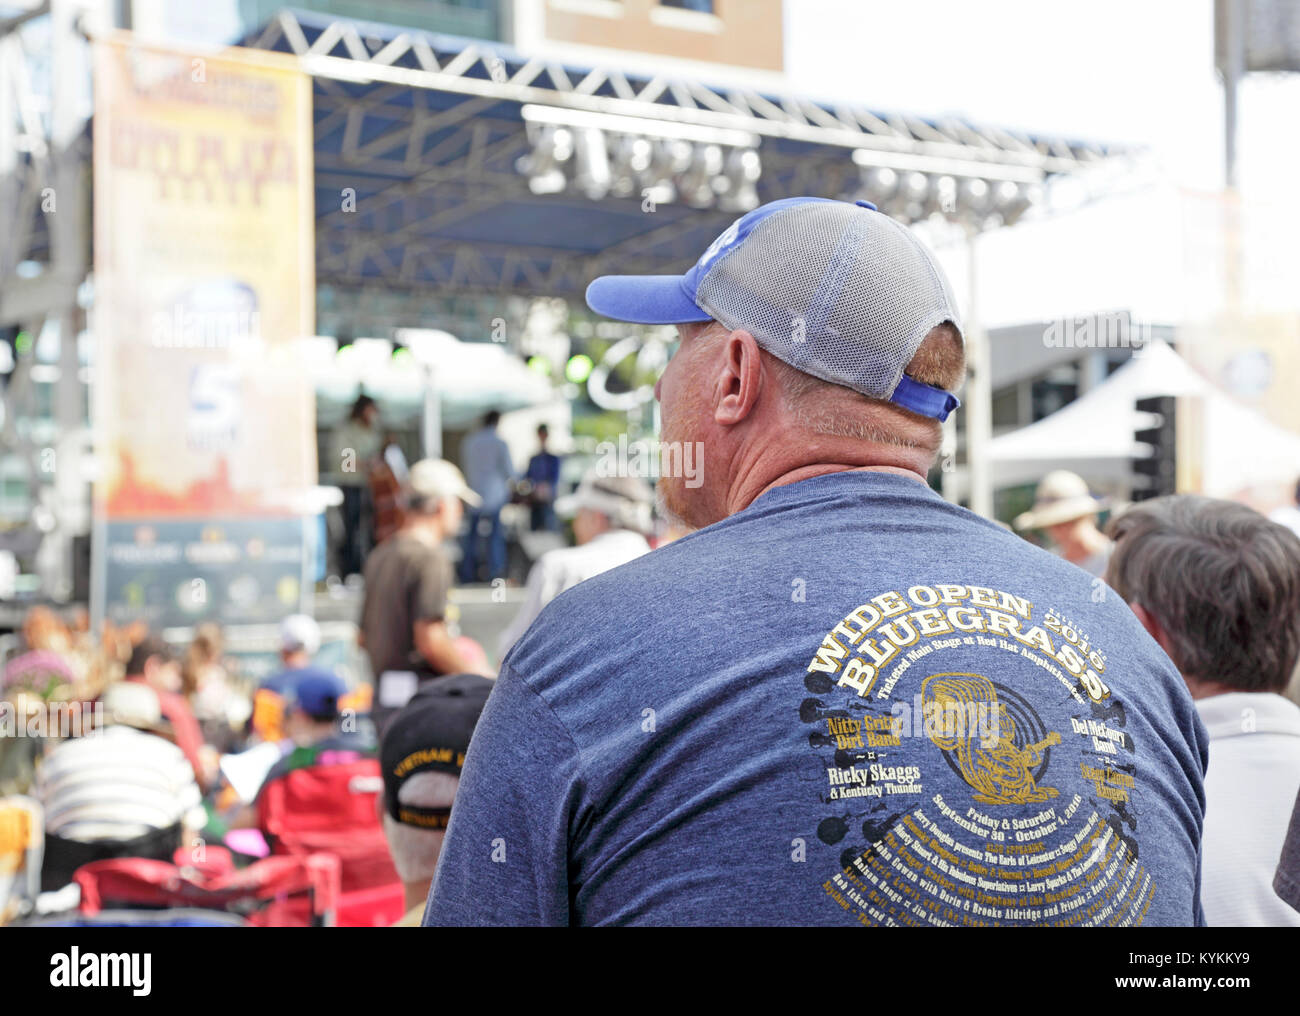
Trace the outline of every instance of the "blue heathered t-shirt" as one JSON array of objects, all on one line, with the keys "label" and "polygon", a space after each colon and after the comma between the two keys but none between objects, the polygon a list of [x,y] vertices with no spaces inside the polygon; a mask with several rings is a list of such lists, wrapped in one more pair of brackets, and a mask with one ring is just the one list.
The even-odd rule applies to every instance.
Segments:
[{"label": "blue heathered t-shirt", "polygon": [[772,489],[742,512],[577,586],[552,602],[509,654],[471,742],[425,918],[427,924],[996,925],[1000,924],[1189,925],[1199,922],[1200,845],[1208,739],[1182,679],[1118,595],[1098,579],[945,500],[915,479],[877,472],[839,472]]}]

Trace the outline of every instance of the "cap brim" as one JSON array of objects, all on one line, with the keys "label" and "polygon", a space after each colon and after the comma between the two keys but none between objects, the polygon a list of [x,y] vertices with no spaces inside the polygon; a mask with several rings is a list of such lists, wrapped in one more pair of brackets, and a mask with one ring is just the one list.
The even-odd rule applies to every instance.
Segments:
[{"label": "cap brim", "polygon": [[582,506],[581,502],[576,495],[567,495],[556,499],[553,503],[553,509],[558,517],[565,518],[572,518]]},{"label": "cap brim", "polygon": [[456,492],[460,499],[470,506],[475,508],[480,507],[483,503],[482,497],[472,490],[468,485],[464,485]]},{"label": "cap brim", "polygon": [[631,323],[648,324],[673,324],[710,321],[712,316],[702,309],[687,295],[683,285],[683,276],[662,275],[658,276],[603,276],[594,280],[586,290],[586,302],[592,310],[603,316]]}]

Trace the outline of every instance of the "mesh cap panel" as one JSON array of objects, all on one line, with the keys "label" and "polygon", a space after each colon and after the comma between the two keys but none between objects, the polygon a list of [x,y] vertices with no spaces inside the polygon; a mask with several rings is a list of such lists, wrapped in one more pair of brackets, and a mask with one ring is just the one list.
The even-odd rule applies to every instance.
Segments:
[{"label": "mesh cap panel", "polygon": [[905,226],[876,211],[839,202],[811,202],[777,212],[756,226],[750,236],[710,267],[697,289],[697,304],[727,326],[749,330],[763,349],[803,372],[885,400],[892,397],[905,368],[930,330],[945,321],[960,329],[960,321],[948,282],[931,254]]}]

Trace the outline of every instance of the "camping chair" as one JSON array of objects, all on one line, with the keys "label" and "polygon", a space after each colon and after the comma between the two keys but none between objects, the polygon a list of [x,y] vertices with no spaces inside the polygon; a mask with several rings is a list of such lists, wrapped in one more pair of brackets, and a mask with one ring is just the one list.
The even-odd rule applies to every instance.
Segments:
[{"label": "camping chair", "polygon": [[0,926],[27,914],[33,907],[40,892],[44,841],[43,832],[44,821],[42,807],[33,799],[16,795],[0,800]]},{"label": "camping chair", "polygon": [[[199,865],[171,863],[143,858],[124,858],[93,862],[78,869],[73,879],[81,888],[80,913],[93,918],[107,908],[145,909],[193,908],[237,914],[253,926],[272,927],[326,926],[334,924],[339,894],[339,860],[328,853],[268,858],[237,870],[228,851],[218,847],[208,847],[211,858]],[[185,851],[178,851],[178,859],[184,859]]]},{"label": "camping chair", "polygon": [[338,926],[387,926],[400,919],[405,911],[403,886],[394,867],[379,815],[379,797],[384,790],[379,764],[373,757],[340,762],[316,764],[295,769],[271,781],[261,791],[257,804],[259,825],[274,855],[302,856],[322,852],[338,856],[341,866],[341,891],[338,908]]}]

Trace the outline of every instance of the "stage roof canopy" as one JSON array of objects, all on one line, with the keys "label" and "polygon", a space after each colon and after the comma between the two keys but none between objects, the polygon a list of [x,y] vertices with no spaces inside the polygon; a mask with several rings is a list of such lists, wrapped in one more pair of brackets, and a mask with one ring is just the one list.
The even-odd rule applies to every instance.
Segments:
[{"label": "stage roof canopy", "polygon": [[763,202],[795,194],[878,197],[881,208],[909,222],[965,203],[995,211],[998,200],[1017,202],[1052,175],[1072,173],[1129,153],[1111,146],[1022,134],[952,118],[928,119],[670,77],[639,77],[608,68],[579,68],[521,54],[501,45],[289,10],[246,39],[244,45],[297,54],[314,80],[317,278],[323,284],[447,293],[514,293],[579,297],[596,274],[679,272],[739,213],[734,202],[695,207],[680,199],[647,207],[643,191],[594,199],[572,185],[557,193],[535,193],[518,163],[535,153],[546,127],[623,140],[643,132],[662,146],[677,138],[697,147],[719,144],[725,152],[756,151],[762,164],[754,198]]}]

